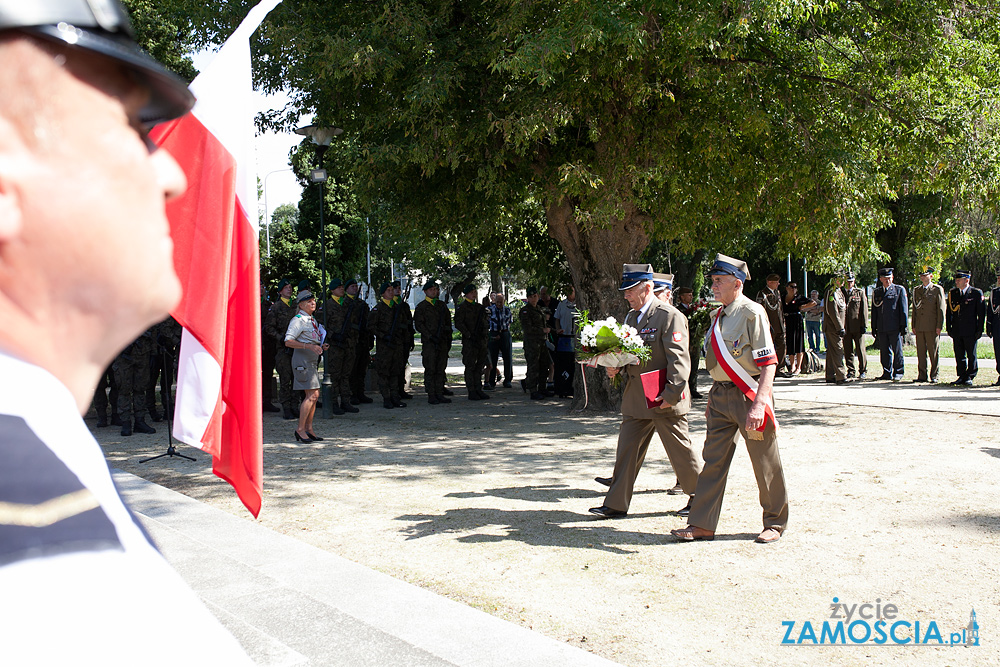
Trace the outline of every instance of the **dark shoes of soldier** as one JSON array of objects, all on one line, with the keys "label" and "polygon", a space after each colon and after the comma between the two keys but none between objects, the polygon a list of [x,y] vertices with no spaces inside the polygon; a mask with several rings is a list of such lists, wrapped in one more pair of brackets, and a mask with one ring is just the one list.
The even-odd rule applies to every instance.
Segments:
[{"label": "dark shoes of soldier", "polygon": [[483,391],[479,390],[477,390],[480,400],[485,400],[490,399],[490,396]]},{"label": "dark shoes of soldier", "polygon": [[452,399],[446,397],[446,396],[442,395],[438,395],[437,398],[439,403],[445,404],[447,403],[451,403]]},{"label": "dark shoes of soldier", "polygon": [[521,379],[520,382],[521,387],[523,392],[527,394],[527,390],[526,379]]},{"label": "dark shoes of soldier", "polygon": [[288,420],[297,420],[298,416],[288,407],[284,407],[283,412],[283,419]]},{"label": "dark shoes of soldier", "polygon": [[494,390],[496,386],[495,383],[484,383],[483,387],[484,387],[485,390]]},{"label": "dark shoes of soldier", "polygon": [[384,400],[383,403],[383,407],[387,409],[393,409],[395,406],[391,400]]},{"label": "dark shoes of soldier", "polygon": [[887,373],[883,373],[882,375],[877,378],[877,380],[891,380],[892,376],[891,375]]},{"label": "dark shoes of soldier", "polygon": [[846,377],[848,378],[852,378],[855,377],[855,372],[852,370],[848,370],[847,373]]},{"label": "dark shoes of soldier", "polygon": [[123,426],[123,422],[121,420],[119,414],[111,414],[110,425],[115,426]]},{"label": "dark shoes of soldier", "polygon": [[627,516],[627,511],[618,510],[602,505],[603,506],[591,508],[587,511],[602,518],[618,518]]},{"label": "dark shoes of soldier", "polygon": [[353,405],[357,405],[361,403],[361,402],[357,396],[352,396],[350,399],[350,403]]},{"label": "dark shoes of soldier", "polygon": [[337,400],[331,400],[331,413],[336,416],[340,416],[344,414],[344,411]]},{"label": "dark shoes of soldier", "polygon": [[107,427],[108,423],[107,416],[105,415],[98,415],[96,425],[98,427]]},{"label": "dark shoes of soldier", "polygon": [[555,392],[548,389],[547,389],[543,392],[542,392],[545,397],[551,397],[555,396]]},{"label": "dark shoes of soldier", "polygon": [[468,395],[468,400],[469,400],[475,401],[482,400],[482,398],[479,394],[479,393],[474,390],[469,390]]},{"label": "dark shoes of soldier", "polygon": [[696,391],[692,391],[692,398],[695,399],[701,399],[704,397],[701,393]]},{"label": "dark shoes of soldier", "polygon": [[142,420],[136,420],[133,429],[135,433],[148,434],[155,434],[156,432],[155,428],[151,427]]},{"label": "dark shoes of soldier", "polygon": [[415,396],[405,391],[401,391],[403,392],[400,392],[400,397],[405,399],[412,400]]},{"label": "dark shoes of soldier", "polygon": [[149,412],[150,417],[153,422],[158,422],[162,421],[162,416],[159,412],[154,409],[150,409]]},{"label": "dark shoes of soldier", "polygon": [[508,381],[503,382],[503,387],[506,388],[512,388],[512,384],[510,380],[506,380]]},{"label": "dark shoes of soldier", "polygon": [[342,400],[340,406],[343,412],[350,413],[358,413],[361,411],[352,405],[349,400]]},{"label": "dark shoes of soldier", "polygon": [[443,395],[446,396],[450,396],[454,395],[454,392],[446,387],[443,390]]},{"label": "dark shoes of soldier", "polygon": [[428,403],[432,405],[440,404],[441,402],[436,395],[430,394],[432,395],[428,395]]},{"label": "dark shoes of soldier", "polygon": [[262,410],[264,412],[279,412],[282,410],[269,402],[263,403]]},{"label": "dark shoes of soldier", "polygon": [[396,408],[401,408],[406,407],[406,404],[401,401],[400,398],[396,397],[392,397],[391,401],[392,401],[393,406]]},{"label": "dark shoes of soldier", "polygon": [[542,400],[546,398],[545,394],[535,391],[536,392],[532,392],[530,396],[531,400]]},{"label": "dark shoes of soldier", "polygon": [[131,422],[126,424],[122,424],[120,432],[121,436],[127,437],[132,436],[133,432],[132,426]]},{"label": "dark shoes of soldier", "polygon": [[608,487],[612,486],[613,478],[607,477],[594,477],[595,481],[604,486]]},{"label": "dark shoes of soldier", "polygon": [[694,496],[690,496],[688,501],[686,505],[682,509],[678,510],[677,514],[682,517],[687,517],[690,515],[691,505]]}]

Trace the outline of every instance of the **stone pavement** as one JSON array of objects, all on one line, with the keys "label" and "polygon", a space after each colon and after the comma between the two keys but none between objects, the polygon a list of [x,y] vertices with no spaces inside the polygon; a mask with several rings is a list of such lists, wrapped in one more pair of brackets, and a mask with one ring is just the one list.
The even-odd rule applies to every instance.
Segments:
[{"label": "stone pavement", "polygon": [[[365,567],[116,469],[113,476],[121,491],[169,561],[223,623],[234,634],[257,664],[270,666],[327,665],[354,667],[397,665],[420,667],[468,666],[472,667],[545,665],[549,667],[597,667],[617,664]],[[183,642],[183,619],[177,619],[177,639]]]}]

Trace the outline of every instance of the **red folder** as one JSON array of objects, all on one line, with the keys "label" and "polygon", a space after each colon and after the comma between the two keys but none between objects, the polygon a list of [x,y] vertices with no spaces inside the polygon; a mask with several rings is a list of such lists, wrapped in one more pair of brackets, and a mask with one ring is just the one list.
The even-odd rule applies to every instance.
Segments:
[{"label": "red folder", "polygon": [[660,369],[642,373],[640,376],[647,407],[650,409],[663,407],[662,401],[654,400],[662,393],[667,381],[667,369]]}]

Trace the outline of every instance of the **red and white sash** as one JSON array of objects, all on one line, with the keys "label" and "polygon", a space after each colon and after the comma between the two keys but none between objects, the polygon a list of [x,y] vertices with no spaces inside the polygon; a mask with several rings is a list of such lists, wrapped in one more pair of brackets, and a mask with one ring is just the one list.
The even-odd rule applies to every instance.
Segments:
[{"label": "red and white sash", "polygon": [[[723,310],[721,307],[715,318],[710,338],[712,347],[717,361],[731,381],[752,401],[756,399],[758,387],[758,382],[733,357],[722,336],[720,322]],[[764,400],[765,412],[765,417],[757,431],[764,431],[767,423],[767,419],[770,418],[776,430],[778,425],[773,410],[772,396],[768,395]]]}]

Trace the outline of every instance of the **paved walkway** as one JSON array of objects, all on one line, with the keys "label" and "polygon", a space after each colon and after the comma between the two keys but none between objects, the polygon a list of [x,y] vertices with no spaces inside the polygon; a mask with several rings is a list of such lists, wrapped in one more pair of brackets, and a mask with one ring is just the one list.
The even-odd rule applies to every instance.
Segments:
[{"label": "paved walkway", "polygon": [[259,665],[280,666],[304,665],[442,667],[511,667],[537,665],[556,667],[612,667],[615,663],[398,580],[116,469],[114,479],[167,558]]}]

